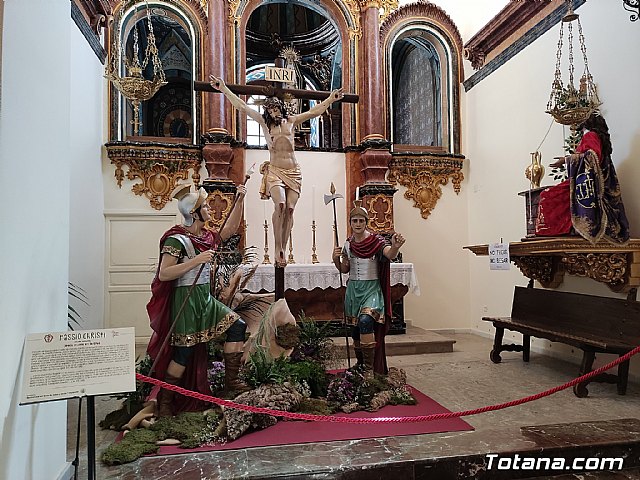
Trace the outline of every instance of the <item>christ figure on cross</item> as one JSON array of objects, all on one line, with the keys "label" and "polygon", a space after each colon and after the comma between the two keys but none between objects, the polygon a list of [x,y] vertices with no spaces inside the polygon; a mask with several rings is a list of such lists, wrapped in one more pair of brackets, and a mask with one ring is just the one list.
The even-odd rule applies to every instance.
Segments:
[{"label": "christ figure on cross", "polygon": [[293,225],[293,213],[301,191],[302,175],[295,157],[294,142],[295,127],[300,124],[325,112],[332,103],[343,98],[343,89],[336,89],[324,100],[307,111],[293,115],[288,115],[283,101],[276,97],[268,97],[263,104],[264,113],[262,115],[251,108],[227,87],[223,80],[210,75],[211,86],[223,93],[234,107],[257,122],[262,127],[270,154],[270,160],[262,164],[260,170],[263,176],[260,192],[262,199],[272,198],[274,205],[273,221],[276,265],[282,267],[286,265],[285,251]]}]

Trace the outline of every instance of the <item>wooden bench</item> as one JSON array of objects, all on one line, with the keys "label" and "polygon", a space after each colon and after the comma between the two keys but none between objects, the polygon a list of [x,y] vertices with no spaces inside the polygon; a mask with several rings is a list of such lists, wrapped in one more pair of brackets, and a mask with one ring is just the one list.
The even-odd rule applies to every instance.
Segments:
[{"label": "wooden bench", "polygon": [[[496,331],[490,358],[495,363],[501,363],[500,353],[504,351],[515,351],[523,353],[523,361],[528,362],[530,355],[530,337],[533,336],[567,344],[583,350],[583,357],[579,375],[591,372],[596,353],[607,353],[623,355],[640,344],[640,302],[629,300],[555,291],[535,288],[515,287],[511,317],[501,318],[482,317],[484,321],[492,321]],[[624,395],[627,388],[629,361],[619,363],[617,375],[604,372],[589,381],[616,383],[618,394]],[[522,345],[509,344],[505,346],[502,342],[505,329],[517,331],[523,334]],[[587,381],[574,386],[574,394],[579,397],[588,396]]]}]

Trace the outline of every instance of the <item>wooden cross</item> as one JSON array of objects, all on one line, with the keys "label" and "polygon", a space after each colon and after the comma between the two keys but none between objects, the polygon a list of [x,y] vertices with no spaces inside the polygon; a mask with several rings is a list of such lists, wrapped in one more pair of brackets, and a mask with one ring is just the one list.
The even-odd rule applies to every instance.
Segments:
[{"label": "wooden cross", "polygon": [[[227,84],[228,88],[237,95],[261,95],[269,97],[277,97],[283,100],[287,97],[316,100],[324,100],[333,92],[327,91],[316,91],[292,88],[285,88],[283,82],[272,82],[271,86],[256,85]],[[222,93],[213,87],[210,83],[197,81],[194,84],[194,90],[199,91],[211,92]],[[349,103],[358,103],[359,97],[357,94],[344,93],[343,97],[341,101]],[[284,58],[278,57],[275,62],[276,68],[282,68],[284,64]]]}]

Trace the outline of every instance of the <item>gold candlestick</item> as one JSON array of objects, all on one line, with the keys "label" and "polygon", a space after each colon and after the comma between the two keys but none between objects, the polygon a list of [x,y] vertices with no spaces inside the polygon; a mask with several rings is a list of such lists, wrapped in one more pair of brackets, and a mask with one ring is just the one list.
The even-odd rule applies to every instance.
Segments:
[{"label": "gold candlestick", "polygon": [[268,224],[266,218],[264,221],[264,231],[265,229],[264,238],[264,253],[263,264],[271,264],[268,252],[269,251],[268,244]]},{"label": "gold candlestick", "polygon": [[295,264],[295,261],[293,255],[293,248],[292,239],[292,235],[290,232],[289,247],[289,253],[287,261],[290,264]]},{"label": "gold candlestick", "polygon": [[[248,225],[245,219],[242,223],[243,228],[242,232],[242,236],[244,240],[244,241],[246,245],[247,237],[247,233]],[[250,263],[248,257],[246,257],[242,259],[244,264]]]},{"label": "gold candlestick", "polygon": [[315,220],[312,220],[312,264],[320,263],[319,262],[316,252],[316,224]]}]

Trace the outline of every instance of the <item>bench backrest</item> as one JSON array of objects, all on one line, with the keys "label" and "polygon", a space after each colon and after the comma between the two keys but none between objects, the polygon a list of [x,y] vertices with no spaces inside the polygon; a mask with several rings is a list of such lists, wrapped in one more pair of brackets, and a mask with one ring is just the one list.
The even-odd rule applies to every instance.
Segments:
[{"label": "bench backrest", "polygon": [[515,287],[511,318],[518,322],[576,336],[599,340],[616,341],[636,346],[640,344],[640,302],[621,299],[557,291],[535,288]]}]

